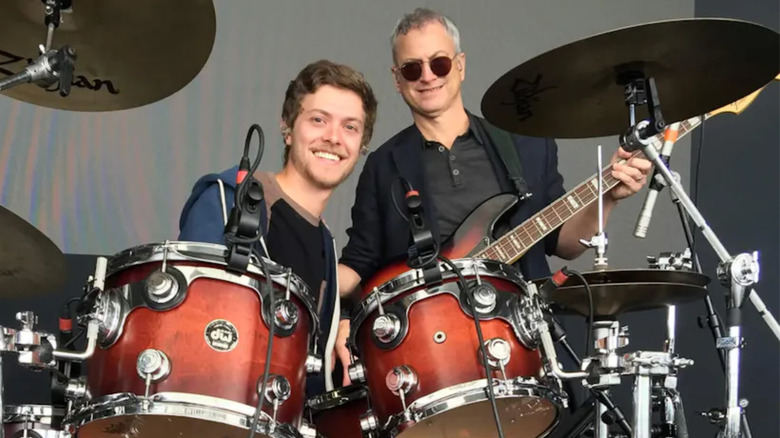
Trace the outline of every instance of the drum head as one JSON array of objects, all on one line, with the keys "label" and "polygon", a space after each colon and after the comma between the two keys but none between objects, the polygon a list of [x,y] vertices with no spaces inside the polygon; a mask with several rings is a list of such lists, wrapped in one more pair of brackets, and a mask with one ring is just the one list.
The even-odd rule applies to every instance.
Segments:
[{"label": "drum head", "polygon": [[[482,401],[448,410],[426,419],[402,431],[397,438],[465,437],[488,438],[497,437],[497,430],[491,406],[488,400]],[[543,436],[554,424],[558,415],[557,409],[551,401],[534,397],[519,397],[517,398],[501,398],[496,401],[502,428],[505,437],[519,438],[535,438]]]}]

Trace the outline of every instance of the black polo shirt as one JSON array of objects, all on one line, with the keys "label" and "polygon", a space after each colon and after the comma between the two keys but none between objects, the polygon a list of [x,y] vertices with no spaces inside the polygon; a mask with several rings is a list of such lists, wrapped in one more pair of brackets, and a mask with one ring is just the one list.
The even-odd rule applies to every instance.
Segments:
[{"label": "black polo shirt", "polygon": [[442,240],[446,240],[476,207],[489,198],[501,192],[500,186],[493,167],[485,149],[487,145],[475,125],[475,121],[470,117],[469,129],[464,134],[456,138],[450,149],[435,141],[423,141],[423,158],[428,184],[428,189],[437,211],[437,218]]}]

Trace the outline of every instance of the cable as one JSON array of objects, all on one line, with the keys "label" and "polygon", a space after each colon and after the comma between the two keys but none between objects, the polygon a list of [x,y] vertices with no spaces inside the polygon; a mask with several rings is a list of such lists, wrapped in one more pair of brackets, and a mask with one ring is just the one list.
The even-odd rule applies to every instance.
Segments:
[{"label": "cable", "polygon": [[256,431],[257,425],[265,398],[265,392],[270,372],[270,365],[272,354],[272,348],[275,331],[275,321],[274,310],[275,302],[273,283],[271,277],[271,271],[263,257],[258,257],[265,275],[268,289],[269,309],[268,315],[269,319],[269,334],[264,371],[262,379],[262,382],[258,396],[258,401],[250,427],[250,431],[249,438],[254,438]]},{"label": "cable", "polygon": [[406,180],[399,176],[392,184],[391,191],[391,199],[393,203],[395,209],[398,214],[407,222],[409,222],[409,218],[402,210],[398,204],[395,194],[396,193],[395,189],[396,185],[400,182],[401,184],[405,186],[405,191],[401,193],[408,193],[411,189],[407,184]]},{"label": "cable", "polygon": [[575,270],[569,269],[570,275],[573,275],[579,279],[583,285],[588,296],[588,306],[589,310],[588,315],[588,328],[586,335],[585,357],[589,357],[591,348],[593,348],[592,335],[594,323],[594,303],[592,291],[585,277],[579,272]]},{"label": "cable", "polygon": [[483,365],[485,369],[489,401],[490,401],[499,438],[504,438],[503,431],[501,425],[495,400],[495,395],[493,389],[493,385],[490,366],[488,362],[488,357],[485,348],[485,344],[478,317],[473,300],[470,295],[468,285],[459,268],[454,263],[444,256],[438,256],[438,259],[442,260],[445,264],[449,266],[458,277],[458,283],[462,291],[466,297],[472,313],[477,333],[479,343],[479,347],[483,361]]}]

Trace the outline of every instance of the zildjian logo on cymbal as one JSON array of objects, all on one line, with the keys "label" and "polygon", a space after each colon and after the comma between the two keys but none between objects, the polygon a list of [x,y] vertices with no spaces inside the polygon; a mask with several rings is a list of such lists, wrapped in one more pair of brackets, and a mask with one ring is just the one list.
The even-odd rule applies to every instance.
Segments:
[{"label": "zildjian logo on cymbal", "polygon": [[[71,85],[75,87],[97,91],[101,90],[105,85],[105,90],[112,95],[117,95],[121,92],[116,89],[112,81],[108,80],[97,79],[91,80],[82,75],[74,75]],[[34,61],[30,58],[26,58],[0,49],[0,75],[10,76],[16,73],[3,68],[2,66],[8,66],[22,61],[26,61],[28,65]],[[59,90],[58,84],[54,86],[44,89],[49,92],[54,92]]]}]

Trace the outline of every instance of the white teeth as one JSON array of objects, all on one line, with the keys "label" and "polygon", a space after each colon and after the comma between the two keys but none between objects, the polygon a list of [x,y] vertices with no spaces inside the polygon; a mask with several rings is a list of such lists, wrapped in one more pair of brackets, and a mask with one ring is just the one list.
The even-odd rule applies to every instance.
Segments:
[{"label": "white teeth", "polygon": [[340,161],[341,158],[339,156],[327,152],[317,151],[318,152],[314,152],[315,156],[333,161]]}]

